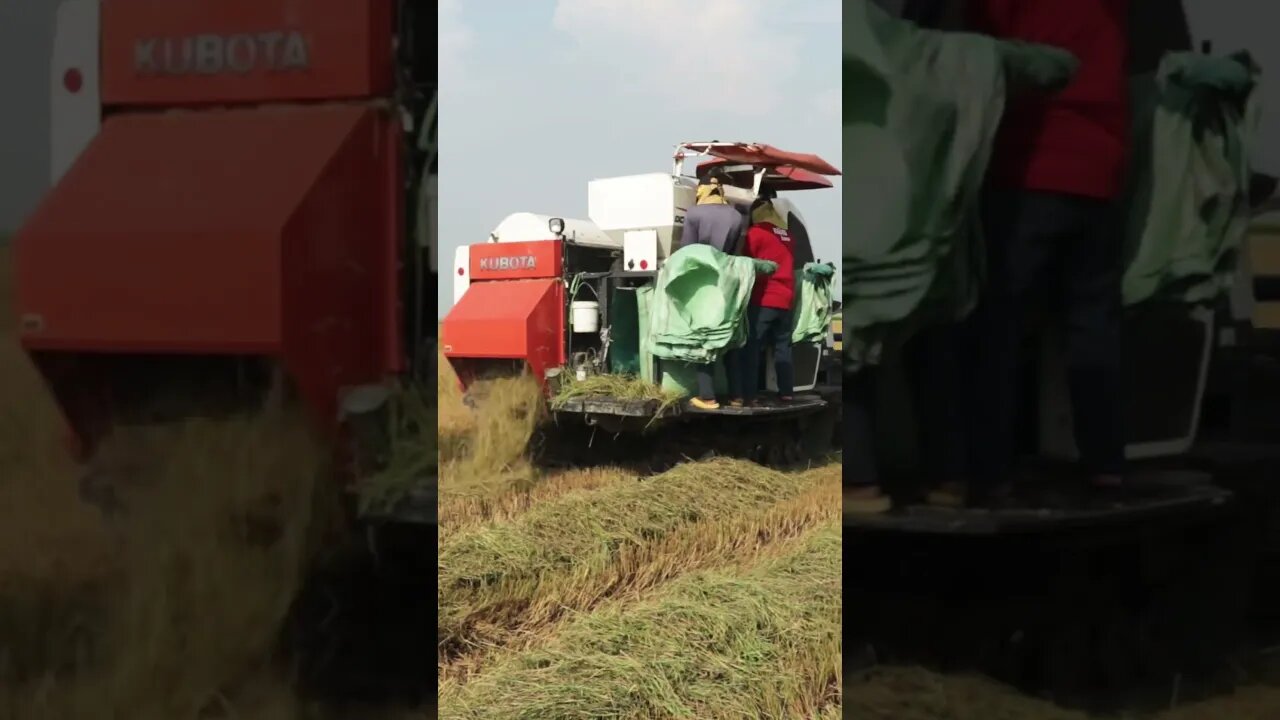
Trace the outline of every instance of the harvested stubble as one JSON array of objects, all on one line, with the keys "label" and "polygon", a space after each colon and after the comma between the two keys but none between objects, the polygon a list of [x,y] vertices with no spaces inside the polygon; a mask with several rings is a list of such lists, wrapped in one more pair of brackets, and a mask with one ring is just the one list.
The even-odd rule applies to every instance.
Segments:
[{"label": "harvested stubble", "polygon": [[868,671],[850,679],[845,688],[845,706],[852,716],[874,720],[1089,720],[1086,715],[1057,707],[1047,702],[1021,695],[1013,689],[988,679],[974,676],[943,676],[918,668],[885,666]]},{"label": "harvested stubble", "polygon": [[581,380],[571,378],[561,386],[552,402],[552,407],[559,407],[570,400],[582,398],[605,397],[629,401],[642,401],[653,400],[659,402],[659,412],[664,409],[681,401],[685,397],[683,393],[667,389],[638,377],[618,374],[601,374],[588,376]]},{"label": "harvested stubble", "polygon": [[[815,527],[840,518],[840,477],[816,470],[806,475],[814,484],[798,496],[761,510],[709,520],[684,527],[655,542],[622,547],[614,561],[593,572],[578,572],[557,577],[554,582],[539,583],[531,597],[507,597],[492,606],[504,608],[500,621],[487,626],[478,623],[470,628],[467,649],[440,667],[440,679],[464,682],[491,662],[498,652],[509,653],[535,643],[567,615],[588,610],[613,598],[637,596],[689,572],[707,569],[741,567],[757,561],[767,554],[784,551],[791,541]],[[521,607],[518,616],[508,612],[516,603]],[[472,618],[483,612],[483,603]]]},{"label": "harvested stubble", "polygon": [[841,528],[834,522],[817,529],[791,552],[743,572],[707,571],[684,576],[641,602],[614,604],[575,619],[540,647],[511,657],[465,685],[441,688],[441,717],[458,719],[611,718],[627,719],[685,717],[713,720],[720,718],[813,718],[839,702],[841,603]]},{"label": "harvested stubble", "polygon": [[1239,689],[1230,695],[1205,702],[1187,705],[1161,714],[1157,720],[1274,720],[1280,716],[1280,687],[1268,686],[1252,686]]}]

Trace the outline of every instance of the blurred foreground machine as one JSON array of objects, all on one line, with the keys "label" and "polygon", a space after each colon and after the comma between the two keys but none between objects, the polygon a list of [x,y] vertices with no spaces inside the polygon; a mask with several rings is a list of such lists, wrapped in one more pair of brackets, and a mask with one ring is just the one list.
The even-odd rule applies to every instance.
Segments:
[{"label": "blurred foreground machine", "polygon": [[[1175,102],[1160,103],[1165,144],[1137,143],[1149,158],[1186,163],[1182,173],[1152,161],[1149,178],[1168,201],[1126,208],[1146,215],[1130,228],[1160,253],[1188,238],[1218,238],[1212,257],[1195,265],[1206,291],[1196,295],[1175,282],[1164,293],[1126,295],[1123,403],[1133,476],[1126,492],[1085,492],[1068,465],[1077,455],[1067,395],[1062,334],[1054,330],[1026,338],[1019,498],[997,508],[960,508],[925,504],[922,485],[937,481],[910,467],[892,479],[898,508],[884,515],[845,514],[845,534],[857,572],[846,575],[845,602],[859,609],[845,620],[845,635],[855,639],[846,673],[874,663],[924,663],[947,669],[979,670],[1058,702],[1111,714],[1192,701],[1248,681],[1267,648],[1280,636],[1280,488],[1273,476],[1280,459],[1280,424],[1274,420],[1280,377],[1274,313],[1280,258],[1275,252],[1275,180],[1253,172],[1240,147],[1252,147],[1248,93],[1227,83],[1186,94],[1199,101],[1222,103],[1214,123],[1183,125]],[[1246,56],[1196,56],[1180,1],[1132,4],[1134,91],[1156,78],[1195,84],[1196,73],[1241,59],[1228,78],[1254,72]],[[908,9],[959,10],[960,2],[907,2]],[[850,14],[866,2],[846,4],[846,38],[854,26]],[[1223,182],[1202,182],[1204,172],[1226,174]],[[1220,135],[1199,146],[1207,125]],[[949,41],[921,34],[922,42]]]},{"label": "blurred foreground machine", "polygon": [[[645,336],[648,319],[643,293],[652,289],[665,262],[680,246],[684,214],[693,205],[698,179],[718,166],[729,174],[728,200],[743,209],[763,193],[774,199],[794,240],[796,268],[815,260],[804,219],[791,201],[775,193],[832,187],[824,175],[839,175],[838,170],[817,156],[782,151],[767,145],[725,142],[687,142],[676,146],[673,171],[599,179],[588,183],[588,220],[518,212],[504,218],[486,242],[458,247],[454,264],[454,305],[441,327],[442,351],[467,391],[486,377],[530,372],[551,397],[563,383],[608,374],[640,377],[668,389],[688,391],[693,384],[693,367],[648,353]],[[636,440],[631,446],[646,454],[663,445],[664,433],[718,432],[717,438],[702,437],[701,449],[746,456],[780,465],[829,452],[837,435],[841,381],[831,328],[821,341],[793,344],[796,399],[786,405],[700,410],[685,404],[602,396],[581,397],[554,404],[558,437],[571,436],[573,428],[597,428],[611,435]],[[588,462],[607,453],[606,444],[597,439],[574,460]],[[711,156],[689,177],[682,172],[687,156]],[[777,390],[771,354],[763,368],[766,388]]]},{"label": "blurred foreground machine", "polygon": [[[22,342],[64,413],[76,454],[89,465],[113,427],[259,411],[267,402],[300,403],[336,450],[344,486],[354,489],[367,448],[353,448],[355,421],[384,404],[403,381],[434,382],[435,335],[436,58],[434,14],[407,0],[281,0],[262,2],[210,0],[69,0],[59,7],[52,73],[52,187],[15,238],[16,284]],[[435,477],[418,481],[417,507],[398,515],[399,525],[368,517],[381,530],[411,528],[404,563],[426,584],[434,567]],[[429,648],[430,621],[393,630]],[[394,591],[429,608],[429,598],[412,599],[413,585]],[[369,607],[364,615],[379,618],[388,608]],[[427,677],[429,657],[411,673]],[[390,590],[374,602],[396,602]]]}]

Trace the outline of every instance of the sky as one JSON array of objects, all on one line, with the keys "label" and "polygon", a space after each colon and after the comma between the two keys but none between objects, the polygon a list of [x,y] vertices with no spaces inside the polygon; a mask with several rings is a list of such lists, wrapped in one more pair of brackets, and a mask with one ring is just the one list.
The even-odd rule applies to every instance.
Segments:
[{"label": "sky", "polygon": [[[440,107],[440,311],[443,316],[452,302],[451,269],[455,247],[482,242],[506,215],[522,211],[586,219],[587,181],[597,178],[670,170],[673,146],[684,140],[760,141],[790,151],[812,152],[841,167],[841,3],[837,0],[809,0],[785,3],[767,0],[645,0],[441,0],[439,7]],[[832,189],[791,193],[803,214],[818,258],[839,263],[841,228],[840,178]]]}]

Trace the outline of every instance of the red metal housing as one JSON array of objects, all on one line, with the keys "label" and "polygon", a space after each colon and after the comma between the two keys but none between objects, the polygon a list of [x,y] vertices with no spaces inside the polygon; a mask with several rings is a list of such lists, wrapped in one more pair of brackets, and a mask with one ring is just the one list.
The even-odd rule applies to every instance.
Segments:
[{"label": "red metal housing", "polygon": [[391,0],[107,0],[102,11],[102,95],[104,106],[181,106],[317,100],[331,101],[388,96],[394,88],[393,60],[394,12]]},{"label": "red metal housing", "polygon": [[561,240],[528,242],[496,243],[471,246],[470,254],[471,286],[449,313],[441,327],[441,348],[465,387],[471,383],[485,366],[497,361],[525,362],[539,383],[544,383],[546,370],[564,365],[565,289],[561,278],[563,257]]},{"label": "red metal housing", "polygon": [[42,202],[15,238],[16,280],[22,342],[45,372],[75,431],[82,436],[94,427],[108,397],[84,375],[54,370],[68,367],[67,356],[142,354],[181,356],[252,355],[277,359],[322,423],[332,424],[342,387],[378,381],[401,368],[398,252],[401,241],[399,172],[402,137],[398,117],[363,104],[286,106],[192,113],[109,116],[101,133]]}]

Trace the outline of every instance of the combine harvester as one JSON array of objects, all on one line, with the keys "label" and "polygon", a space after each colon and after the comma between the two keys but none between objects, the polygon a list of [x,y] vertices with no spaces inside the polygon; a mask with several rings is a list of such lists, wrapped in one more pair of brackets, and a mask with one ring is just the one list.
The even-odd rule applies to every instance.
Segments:
[{"label": "combine harvester", "polygon": [[[415,603],[416,624],[354,633],[372,644],[403,639],[430,648],[431,624],[423,615],[434,567],[435,477],[422,477],[393,517],[357,517],[356,487],[381,449],[354,442],[368,436],[355,420],[374,416],[404,382],[434,383],[436,320],[436,51],[434,14],[407,0],[182,0],[69,0],[59,8],[52,73],[52,187],[15,239],[16,291],[22,343],[65,415],[76,456],[91,470],[100,446],[116,427],[255,413],[274,400],[302,405],[334,449],[355,522],[379,530],[378,537],[404,539],[399,560],[416,577],[379,597],[355,622],[387,616],[389,604]],[[428,656],[407,671],[421,681],[431,671]]]},{"label": "combine harvester", "polygon": [[[1277,625],[1277,491],[1273,473],[1280,453],[1275,412],[1277,378],[1275,318],[1268,313],[1280,267],[1274,236],[1257,220],[1274,202],[1275,180],[1252,172],[1241,144],[1257,142],[1245,129],[1249,119],[1247,93],[1204,84],[1193,95],[1219,135],[1201,142],[1202,125],[1178,124],[1176,101],[1161,103],[1164,148],[1137,134],[1135,180],[1153,177],[1153,188],[1174,199],[1125,208],[1143,251],[1191,238],[1217,239],[1221,252],[1195,266],[1207,293],[1181,293],[1182,286],[1125,297],[1122,403],[1132,475],[1124,492],[1088,492],[1069,465],[1078,455],[1067,388],[1066,347],[1059,327],[1029,338],[1021,414],[1019,490],[1011,503],[966,508],[926,502],[926,490],[943,478],[927,477],[922,462],[885,462],[891,443],[881,444],[881,478],[896,500],[893,513],[845,515],[845,536],[855,541],[858,572],[847,577],[845,601],[860,609],[845,625],[846,632],[874,646],[878,663],[925,662],[949,668],[979,669],[1062,702],[1110,712],[1151,701],[1187,700],[1238,683],[1241,663],[1265,633],[1274,645]],[[1188,52],[1192,42],[1162,50],[1148,42],[1153,24],[1186,31],[1179,1],[1133,9],[1134,44],[1147,63],[1134,71],[1134,89],[1155,92],[1154,77],[1168,50]],[[937,107],[961,107],[971,96],[953,92],[952,76],[937,81]],[[880,396],[874,403],[882,434],[892,410],[910,405],[906,398]],[[916,427],[900,420],[886,434],[906,447],[918,447]],[[1151,156],[1178,158],[1178,170],[1152,171]],[[1187,54],[1171,59],[1193,65],[1218,61]],[[959,2],[907,4],[958,10]],[[881,27],[904,28],[867,13]],[[937,138],[939,148],[953,141],[945,133]]]},{"label": "combine harvester", "polygon": [[[772,464],[786,464],[829,452],[838,435],[841,383],[833,332],[820,342],[794,344],[793,351],[797,394],[792,403],[710,410],[654,399],[634,400],[602,395],[553,400],[561,386],[599,375],[636,376],[675,392],[689,392],[692,369],[682,363],[662,359],[647,351],[644,291],[652,289],[666,260],[680,247],[684,214],[694,203],[697,178],[683,174],[688,156],[711,156],[695,170],[698,178],[718,167],[727,172],[732,182],[727,194],[732,203],[744,208],[760,196],[772,196],[795,241],[796,268],[815,260],[804,220],[792,202],[776,193],[833,187],[826,177],[840,172],[818,156],[788,152],[754,143],[688,142],[676,146],[673,171],[597,179],[588,184],[588,220],[520,212],[505,217],[484,242],[458,248],[454,265],[454,305],[441,326],[442,351],[467,393],[483,394],[481,380],[530,372],[553,401],[557,439],[574,438],[582,428],[642,440],[628,447],[648,454],[666,438],[687,437],[691,426],[723,434],[702,446]],[[600,461],[608,452],[597,440],[577,461]],[[777,390],[771,357],[764,370],[766,388]]]}]

